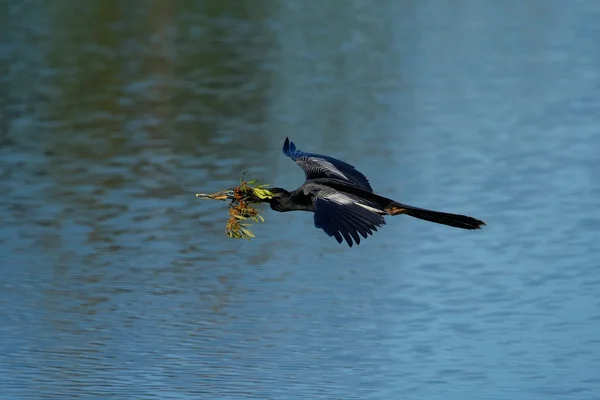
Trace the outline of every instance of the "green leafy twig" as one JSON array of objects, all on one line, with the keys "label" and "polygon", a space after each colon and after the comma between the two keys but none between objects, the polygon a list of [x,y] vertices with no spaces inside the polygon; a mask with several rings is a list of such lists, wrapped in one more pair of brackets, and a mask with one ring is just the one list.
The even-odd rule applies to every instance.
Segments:
[{"label": "green leafy twig", "polygon": [[271,186],[267,184],[257,185],[258,180],[254,180],[246,182],[242,179],[247,171],[242,174],[239,187],[234,188],[234,198],[231,203],[229,209],[229,219],[226,226],[226,233],[229,238],[246,239],[250,240],[256,236],[248,227],[252,224],[245,222],[249,219],[256,223],[265,222],[264,218],[260,215],[258,210],[251,206],[250,204],[263,202],[262,201],[270,198],[274,195],[266,188]]}]

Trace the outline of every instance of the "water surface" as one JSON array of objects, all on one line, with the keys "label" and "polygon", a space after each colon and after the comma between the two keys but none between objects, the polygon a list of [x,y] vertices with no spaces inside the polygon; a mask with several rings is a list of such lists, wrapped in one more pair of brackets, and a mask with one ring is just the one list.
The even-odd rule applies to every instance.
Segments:
[{"label": "water surface", "polygon": [[[258,1],[185,3],[92,1],[5,2],[0,18],[0,260],[3,278],[0,303],[0,396],[13,399],[129,398],[146,399],[600,399],[599,273],[599,124],[600,52],[597,47],[599,8],[594,1],[529,3],[401,1],[297,2]],[[473,215],[489,223],[483,231],[466,232],[403,217],[388,218],[388,225],[355,248],[339,245],[314,227],[309,214],[264,212],[267,223],[256,228],[254,242],[228,240],[224,234],[225,204],[198,201],[193,194],[232,187],[246,167],[251,177],[291,189],[302,183],[304,173],[279,151],[287,135],[302,149],[336,156],[358,166],[379,193],[413,205]]]}]

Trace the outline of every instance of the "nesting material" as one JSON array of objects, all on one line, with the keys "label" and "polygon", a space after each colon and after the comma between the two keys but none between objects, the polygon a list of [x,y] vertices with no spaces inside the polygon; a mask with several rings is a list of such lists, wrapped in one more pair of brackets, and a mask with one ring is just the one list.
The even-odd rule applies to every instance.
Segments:
[{"label": "nesting material", "polygon": [[266,188],[271,185],[265,184],[258,185],[258,180],[247,181],[243,181],[244,175],[240,180],[240,185],[232,189],[234,193],[234,197],[231,201],[228,212],[229,218],[225,230],[228,237],[236,239],[246,239],[250,240],[255,237],[254,233],[249,229],[253,222],[256,223],[265,222],[264,218],[260,215],[261,211],[253,207],[252,204],[257,204],[269,199],[274,195]]}]

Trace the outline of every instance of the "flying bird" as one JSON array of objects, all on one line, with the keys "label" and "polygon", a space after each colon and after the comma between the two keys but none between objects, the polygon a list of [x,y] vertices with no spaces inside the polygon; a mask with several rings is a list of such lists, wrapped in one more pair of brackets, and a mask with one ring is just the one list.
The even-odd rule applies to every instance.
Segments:
[{"label": "flying bird", "polygon": [[[314,225],[341,244],[344,240],[351,248],[353,243],[360,244],[361,236],[365,239],[386,223],[384,216],[406,215],[423,220],[469,230],[480,229],[486,223],[473,217],[419,208],[404,204],[382,196],[375,194],[367,178],[353,166],[343,161],[329,156],[301,151],[287,137],[283,145],[283,154],[295,161],[305,172],[305,181],[298,189],[291,191],[281,188],[268,188],[273,195],[269,198],[252,198],[252,202],[265,202],[270,204],[271,209],[278,212],[299,211],[314,212]],[[227,190],[202,196],[206,198],[218,200],[234,200],[234,189]]]}]

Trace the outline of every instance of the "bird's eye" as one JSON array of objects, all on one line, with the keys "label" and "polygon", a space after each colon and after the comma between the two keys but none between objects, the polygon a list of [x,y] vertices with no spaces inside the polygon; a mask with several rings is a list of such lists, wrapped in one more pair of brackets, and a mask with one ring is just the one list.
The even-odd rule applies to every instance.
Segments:
[{"label": "bird's eye", "polygon": [[228,196],[233,197],[234,197],[234,193],[235,194],[233,190],[229,190],[227,193]]}]

